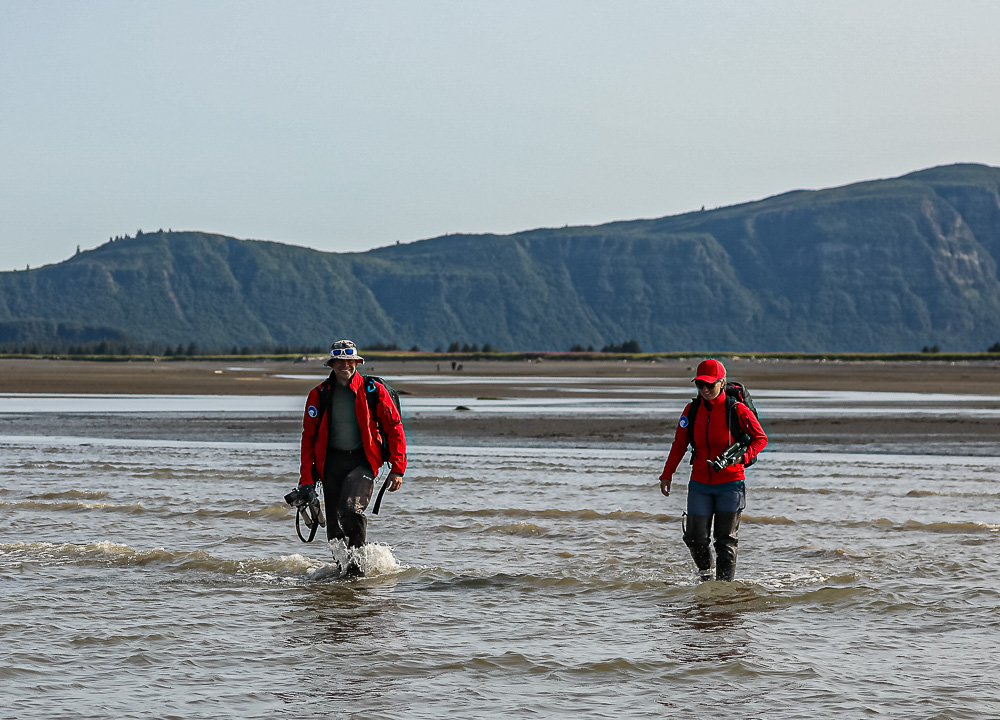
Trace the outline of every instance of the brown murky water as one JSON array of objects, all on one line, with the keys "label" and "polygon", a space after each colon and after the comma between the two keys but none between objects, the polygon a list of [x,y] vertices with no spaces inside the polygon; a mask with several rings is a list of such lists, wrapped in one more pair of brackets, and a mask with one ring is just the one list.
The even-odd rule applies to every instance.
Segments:
[{"label": "brown murky water", "polygon": [[[294,484],[297,442],[286,434],[250,442],[158,436],[121,438],[128,416],[111,409],[54,422],[49,433],[0,436],[0,586],[3,592],[0,717],[33,718],[517,717],[660,718],[674,711],[701,717],[790,719],[824,717],[984,718],[1000,716],[995,671],[1000,622],[1000,452],[981,446],[976,456],[914,446],[901,452],[828,452],[821,446],[799,451],[777,439],[750,473],[737,583],[696,583],[680,534],[684,484],[667,500],[655,482],[667,446],[489,441],[455,444],[411,434],[411,464],[403,491],[386,496],[381,515],[371,518],[366,577],[341,580],[323,543],[300,544],[281,496]],[[153,425],[159,411],[183,422],[183,407],[160,411],[152,400],[134,418]]]}]

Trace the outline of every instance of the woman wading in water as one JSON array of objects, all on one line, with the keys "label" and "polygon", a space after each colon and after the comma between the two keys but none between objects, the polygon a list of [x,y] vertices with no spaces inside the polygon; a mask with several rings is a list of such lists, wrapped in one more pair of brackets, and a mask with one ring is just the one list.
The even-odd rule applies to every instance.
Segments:
[{"label": "woman wading in water", "polygon": [[715,580],[732,581],[735,575],[740,515],[745,506],[745,468],[767,444],[768,440],[755,415],[745,404],[726,394],[726,370],[720,361],[707,359],[698,365],[695,381],[699,396],[685,407],[677,426],[671,449],[660,478],[661,493],[669,497],[673,475],[690,444],[692,448],[691,478],[688,488],[687,513],[683,536],[703,580],[712,579],[712,556],[709,537],[714,534],[716,559]]}]

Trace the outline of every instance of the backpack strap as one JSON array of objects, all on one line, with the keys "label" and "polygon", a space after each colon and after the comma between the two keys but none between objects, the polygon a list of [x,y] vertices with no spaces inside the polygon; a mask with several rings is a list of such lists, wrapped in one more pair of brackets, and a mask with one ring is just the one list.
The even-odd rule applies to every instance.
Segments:
[{"label": "backpack strap", "polygon": [[320,421],[331,405],[334,379],[331,372],[331,376],[322,382],[319,387],[318,398],[318,411],[317,420]]},{"label": "backpack strap", "polygon": [[[317,429],[319,427],[324,415],[330,407],[332,402],[333,382],[334,382],[333,375],[331,372],[331,376],[322,382],[318,387]],[[314,483],[321,483],[322,479],[320,475],[317,467],[314,462],[311,468],[311,472]]]},{"label": "backpack strap", "polygon": [[739,414],[736,409],[738,404],[742,404],[736,398],[727,394],[726,407],[726,415],[730,433],[734,441],[739,442],[745,442],[751,437],[744,430],[740,424],[739,418]]},{"label": "backpack strap", "polygon": [[[370,413],[378,419],[376,409],[380,396],[377,385],[377,381],[364,375],[365,379],[365,391]],[[381,429],[381,423],[379,422],[380,431]]]},{"label": "backpack strap", "polygon": [[694,437],[694,425],[698,410],[702,403],[702,399],[699,395],[691,401],[688,411],[687,419],[688,423],[687,427],[688,443],[691,448],[693,457],[695,448]]},{"label": "backpack strap", "polygon": [[389,457],[388,437],[382,422],[377,413],[377,405],[380,399],[380,395],[378,385],[382,383],[372,377],[363,376],[365,392],[370,414],[375,418],[380,437],[380,443],[382,451],[382,457],[383,463],[387,461]]}]

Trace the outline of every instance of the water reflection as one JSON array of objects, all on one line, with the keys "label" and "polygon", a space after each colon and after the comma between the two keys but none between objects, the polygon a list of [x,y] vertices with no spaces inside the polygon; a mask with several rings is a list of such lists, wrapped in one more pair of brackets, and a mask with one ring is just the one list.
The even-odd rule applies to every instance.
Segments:
[{"label": "water reflection", "polygon": [[[397,681],[379,671],[375,664],[390,662],[396,656],[392,651],[405,641],[406,630],[399,624],[400,607],[390,591],[397,578],[383,576],[344,581],[313,582],[291,589],[284,618],[287,622],[288,636],[283,642],[299,649],[302,660],[294,678],[289,678],[296,687],[294,692],[277,691],[273,694],[286,704],[299,706],[305,698],[311,703],[321,703],[326,710],[362,706],[391,690]],[[358,658],[370,658],[371,662],[359,663]]]},{"label": "water reflection", "polygon": [[396,577],[375,577],[347,581],[315,582],[300,586],[290,598],[291,607],[285,617],[292,625],[294,633],[288,642],[297,644],[306,643],[311,646],[335,645],[361,642],[373,644],[398,632],[395,616],[399,609],[393,595],[386,591],[396,584]]},{"label": "water reflection", "polygon": [[753,604],[760,597],[755,590],[740,583],[727,584],[711,582],[698,586],[690,605],[673,609],[673,613],[680,621],[679,644],[670,652],[675,659],[685,663],[715,663],[748,657],[751,653],[750,636],[746,624],[747,613],[754,611]]}]

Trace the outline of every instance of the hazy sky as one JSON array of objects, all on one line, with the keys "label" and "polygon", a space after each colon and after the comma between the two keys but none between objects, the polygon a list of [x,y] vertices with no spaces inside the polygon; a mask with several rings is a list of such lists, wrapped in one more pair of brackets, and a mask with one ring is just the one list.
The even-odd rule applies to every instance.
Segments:
[{"label": "hazy sky", "polygon": [[455,232],[498,232],[666,215],[752,200],[794,189],[828,187],[960,161],[1000,165],[1000,2],[878,1],[802,2],[515,0],[296,2],[0,0],[0,270],[58,262],[115,235],[172,228],[271,240],[335,251],[352,251]]}]

